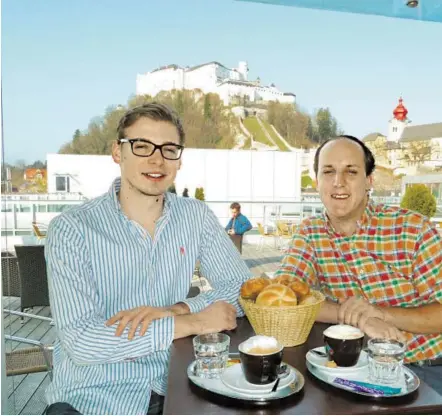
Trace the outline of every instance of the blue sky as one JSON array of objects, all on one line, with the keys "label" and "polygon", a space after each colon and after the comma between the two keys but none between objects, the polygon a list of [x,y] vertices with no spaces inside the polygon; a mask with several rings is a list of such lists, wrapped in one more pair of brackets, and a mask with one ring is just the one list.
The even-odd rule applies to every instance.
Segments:
[{"label": "blue sky", "polygon": [[427,22],[331,12],[226,0],[164,0],[160,1],[132,0],[80,0],[70,1],[48,0],[2,0],[2,77],[4,108],[4,147],[7,161],[45,159],[47,153],[57,152],[62,145],[70,140],[76,128],[86,129],[91,118],[102,115],[109,105],[124,104],[135,91],[136,74],[149,71],[159,66],[174,63],[185,66],[216,60],[229,67],[236,66],[239,60],[248,60],[251,78],[260,77],[263,84],[275,83],[280,89],[296,93],[299,105],[311,112],[320,107],[329,107],[346,133],[361,136],[377,130],[386,134],[388,121],[401,93],[413,124],[442,122],[442,24]]}]

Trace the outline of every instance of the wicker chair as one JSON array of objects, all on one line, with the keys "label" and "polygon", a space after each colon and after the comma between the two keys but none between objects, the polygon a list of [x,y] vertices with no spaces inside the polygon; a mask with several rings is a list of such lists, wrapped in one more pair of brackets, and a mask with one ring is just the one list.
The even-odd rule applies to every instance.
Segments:
[{"label": "wicker chair", "polygon": [[[17,349],[6,353],[6,372],[7,376],[26,374],[47,371],[52,381],[52,356],[53,346],[42,343],[42,342],[26,338],[5,334],[5,340],[28,344],[34,346],[30,348]],[[52,322],[50,318],[14,311],[5,310],[2,312],[14,315]]]},{"label": "wicker chair", "polygon": [[18,260],[18,264],[21,286],[21,291],[20,295],[21,301],[21,311],[27,308],[31,308],[35,306],[50,306],[49,301],[47,274],[46,267],[46,263],[44,255],[44,246],[40,245],[32,245],[28,246],[20,245],[16,245],[15,248]]},{"label": "wicker chair", "polygon": [[9,296],[20,297],[21,292],[20,285],[20,278],[18,268],[18,262],[16,256],[9,252],[1,252],[1,268],[2,278],[3,296]]}]

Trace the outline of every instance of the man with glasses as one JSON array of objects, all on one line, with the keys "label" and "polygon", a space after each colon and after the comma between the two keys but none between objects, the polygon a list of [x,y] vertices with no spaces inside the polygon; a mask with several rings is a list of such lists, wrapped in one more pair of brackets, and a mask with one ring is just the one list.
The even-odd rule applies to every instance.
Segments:
[{"label": "man with glasses", "polygon": [[[49,224],[46,251],[52,315],[56,323],[58,339],[54,351],[54,377],[46,392],[49,407],[46,414],[160,414],[166,389],[169,349],[173,340],[191,335],[230,330],[236,328],[236,316],[243,314],[237,302],[240,285],[250,277],[250,272],[212,211],[202,201],[179,197],[166,191],[173,182],[180,167],[185,137],[182,125],[176,113],[162,104],[151,103],[129,110],[120,120],[117,139],[112,148],[113,160],[120,165],[121,177],[114,181],[108,193],[58,216]],[[211,282],[213,289],[186,300],[197,259],[203,275]]]}]

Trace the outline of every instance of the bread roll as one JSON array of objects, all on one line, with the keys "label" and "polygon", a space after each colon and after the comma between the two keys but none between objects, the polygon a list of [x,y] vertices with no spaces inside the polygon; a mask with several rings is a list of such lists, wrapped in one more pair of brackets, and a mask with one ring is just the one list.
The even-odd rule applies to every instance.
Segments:
[{"label": "bread roll", "polygon": [[270,279],[261,277],[256,277],[258,278],[253,278],[246,281],[241,287],[240,294],[243,299],[248,299],[255,300],[259,293],[266,287],[271,284]]},{"label": "bread roll", "polygon": [[256,300],[256,305],[263,306],[297,306],[297,298],[295,293],[288,287],[281,284],[271,284],[264,289],[258,296]]},{"label": "bread roll", "polygon": [[288,286],[294,281],[294,279],[291,275],[287,274],[282,274],[277,277],[273,279],[272,278],[272,283],[278,284],[282,284]]},{"label": "bread roll", "polygon": [[311,294],[308,295],[304,297],[301,297],[298,304],[301,306],[304,305],[314,304],[314,303],[318,302],[318,301],[315,296],[314,296]]},{"label": "bread roll", "polygon": [[297,294],[298,298],[304,297],[308,295],[310,291],[308,284],[300,280],[296,279],[294,279],[292,283],[288,286]]}]

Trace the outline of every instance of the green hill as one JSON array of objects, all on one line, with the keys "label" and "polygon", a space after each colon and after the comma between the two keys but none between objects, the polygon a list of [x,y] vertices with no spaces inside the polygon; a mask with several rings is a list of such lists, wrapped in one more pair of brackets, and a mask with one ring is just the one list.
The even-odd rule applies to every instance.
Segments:
[{"label": "green hill", "polygon": [[290,149],[285,145],[274,131],[271,126],[267,121],[263,120],[261,120],[263,124],[267,130],[269,134],[277,145],[281,151],[290,151]]},{"label": "green hill", "polygon": [[267,138],[258,121],[256,117],[248,117],[244,120],[243,124],[251,134],[252,134],[255,141],[262,143],[268,146],[273,146],[273,145]]}]

